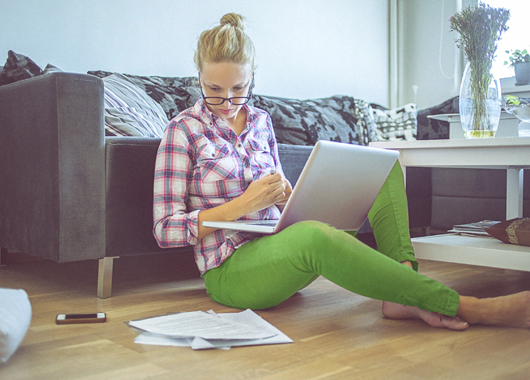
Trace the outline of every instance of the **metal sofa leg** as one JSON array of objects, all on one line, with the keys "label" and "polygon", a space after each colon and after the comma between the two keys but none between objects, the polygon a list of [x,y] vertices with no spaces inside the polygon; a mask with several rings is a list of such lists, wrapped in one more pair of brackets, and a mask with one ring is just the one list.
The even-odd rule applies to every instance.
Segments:
[{"label": "metal sofa leg", "polygon": [[97,292],[97,296],[101,298],[107,298],[111,297],[112,289],[113,259],[118,257],[105,257],[99,260],[98,279]]}]

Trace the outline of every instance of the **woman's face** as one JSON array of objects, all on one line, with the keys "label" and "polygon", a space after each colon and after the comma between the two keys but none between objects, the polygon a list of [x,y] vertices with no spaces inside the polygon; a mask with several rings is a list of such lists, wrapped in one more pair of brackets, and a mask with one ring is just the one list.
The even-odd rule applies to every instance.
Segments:
[{"label": "woman's face", "polygon": [[[252,73],[249,65],[230,62],[225,62],[213,63],[205,62],[202,66],[200,76],[204,97],[218,97],[227,98],[248,96],[252,80]],[[230,125],[234,124],[237,116],[243,105],[236,105],[225,99],[220,105],[206,104],[210,111],[219,117]]]}]

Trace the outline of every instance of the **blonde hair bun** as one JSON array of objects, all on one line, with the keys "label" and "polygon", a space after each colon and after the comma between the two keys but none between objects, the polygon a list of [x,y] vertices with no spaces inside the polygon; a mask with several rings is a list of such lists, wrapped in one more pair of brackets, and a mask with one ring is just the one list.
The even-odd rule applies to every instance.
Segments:
[{"label": "blonde hair bun", "polygon": [[256,61],[254,45],[244,30],[245,25],[243,16],[235,13],[228,13],[221,18],[220,25],[208,30],[202,32],[198,40],[197,49],[195,52],[194,59],[197,69],[201,71],[203,62],[211,62],[215,63],[224,61],[245,64],[249,64],[252,72],[256,71]]},{"label": "blonde hair bun", "polygon": [[222,26],[227,25],[243,30],[244,30],[245,26],[244,18],[240,15],[235,13],[229,13],[224,15],[221,19],[220,23]]}]

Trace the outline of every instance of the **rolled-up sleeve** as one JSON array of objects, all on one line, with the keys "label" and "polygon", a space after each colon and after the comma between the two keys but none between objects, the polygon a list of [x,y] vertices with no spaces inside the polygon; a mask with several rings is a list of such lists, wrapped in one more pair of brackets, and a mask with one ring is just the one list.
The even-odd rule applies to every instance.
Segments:
[{"label": "rolled-up sleeve", "polygon": [[286,180],[283,170],[279,157],[278,146],[273,126],[271,117],[267,114],[266,122],[267,124],[267,128],[270,134],[268,141],[272,155],[274,160],[276,172],[282,175]]},{"label": "rolled-up sleeve", "polygon": [[154,224],[153,233],[158,245],[163,248],[188,246],[197,244],[198,228],[198,210],[187,213],[188,186],[191,180],[193,165],[190,156],[190,148],[188,140],[184,132],[178,128],[178,122],[172,121],[169,125],[159,147],[156,159],[154,178],[153,211]]}]

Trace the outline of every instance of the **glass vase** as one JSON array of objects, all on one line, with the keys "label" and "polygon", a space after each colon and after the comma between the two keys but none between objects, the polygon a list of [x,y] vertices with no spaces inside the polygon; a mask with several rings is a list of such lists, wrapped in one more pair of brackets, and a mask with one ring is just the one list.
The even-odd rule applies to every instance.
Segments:
[{"label": "glass vase", "polygon": [[501,101],[502,97],[500,83],[498,79],[491,74],[491,64],[482,62],[474,65],[468,62],[465,69],[461,84],[459,103],[460,120],[462,125],[464,137],[469,139],[474,138],[485,138],[494,137],[498,128],[501,111]]},{"label": "glass vase", "polygon": [[503,107],[505,111],[517,117],[520,121],[518,128],[518,137],[530,137],[530,104],[525,101],[517,105],[512,104],[508,102],[503,102]]}]

